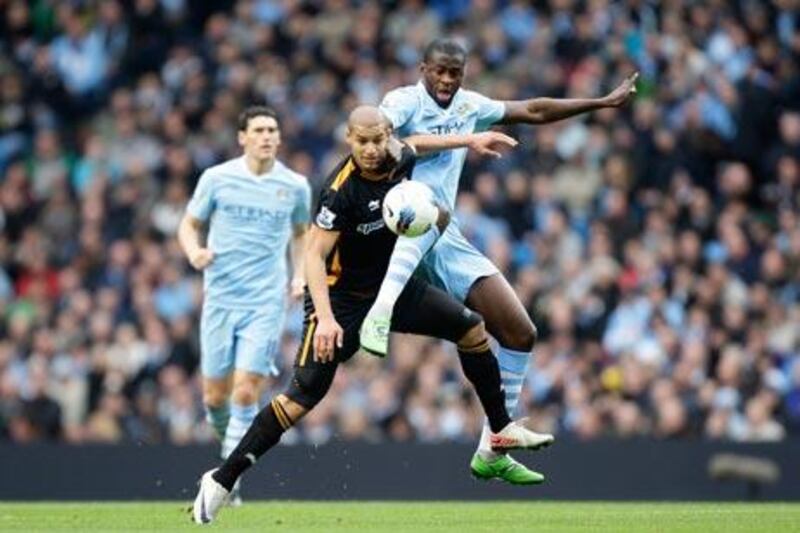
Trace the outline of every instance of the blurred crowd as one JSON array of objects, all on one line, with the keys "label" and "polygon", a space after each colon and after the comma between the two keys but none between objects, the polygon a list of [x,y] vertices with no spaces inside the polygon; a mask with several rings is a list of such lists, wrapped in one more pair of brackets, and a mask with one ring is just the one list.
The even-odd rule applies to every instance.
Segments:
[{"label": "blurred crowd", "polygon": [[[638,97],[631,106],[546,126],[507,128],[522,144],[501,160],[469,159],[462,180],[457,214],[465,234],[504,271],[537,324],[540,336],[520,404],[535,428],[584,439],[609,436],[774,441],[800,429],[800,1],[462,0],[439,1],[255,0],[192,2],[185,0],[0,0],[0,440],[29,441],[184,443],[211,440],[199,396],[197,326],[202,297],[200,276],[188,266],[174,238],[177,226],[201,169],[237,154],[234,117],[246,103],[268,103],[282,114],[283,161],[318,184],[343,151],[341,123],[356,103],[377,103],[387,90],[417,81],[421,49],[436,35],[456,36],[470,48],[466,85],[497,99],[601,96],[635,69],[641,73]],[[475,440],[481,425],[481,410],[461,374],[453,346],[414,337],[396,337],[388,359],[358,357],[340,370],[329,396],[285,441],[322,443],[330,439]],[[283,374],[271,386],[280,388],[293,361],[301,326],[301,311],[292,307],[283,344]]]}]

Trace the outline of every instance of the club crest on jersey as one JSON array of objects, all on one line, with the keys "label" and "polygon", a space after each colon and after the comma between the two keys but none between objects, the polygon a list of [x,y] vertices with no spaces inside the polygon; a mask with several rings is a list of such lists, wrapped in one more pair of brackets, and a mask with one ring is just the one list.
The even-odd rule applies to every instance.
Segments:
[{"label": "club crest on jersey", "polygon": [[333,225],[337,215],[331,211],[328,207],[322,206],[316,218],[316,224],[323,229],[329,230],[333,229]]},{"label": "club crest on jersey", "polygon": [[469,114],[473,111],[473,107],[469,102],[465,102],[460,105],[456,110],[456,114],[463,116]]},{"label": "club crest on jersey", "polygon": [[276,192],[276,197],[280,200],[286,200],[290,199],[291,195],[291,191],[289,189],[285,188],[279,188]]},{"label": "club crest on jersey", "polygon": [[369,210],[372,211],[378,210],[380,207],[380,200],[376,200],[369,201],[368,206]]}]

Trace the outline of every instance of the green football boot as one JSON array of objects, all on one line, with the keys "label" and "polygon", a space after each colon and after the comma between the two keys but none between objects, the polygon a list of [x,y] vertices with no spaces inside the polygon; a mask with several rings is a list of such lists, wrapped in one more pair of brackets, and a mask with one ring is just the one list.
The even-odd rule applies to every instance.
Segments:
[{"label": "green football boot", "polygon": [[545,477],[541,474],[530,469],[524,465],[518,462],[508,455],[500,455],[496,460],[486,460],[479,453],[475,453],[471,461],[470,466],[471,472],[474,477],[480,480],[486,480],[497,479],[513,485],[531,485],[540,484],[545,481]]},{"label": "green football boot", "polygon": [[383,357],[387,354],[388,350],[389,336],[391,324],[391,317],[383,316],[372,316],[368,315],[364,320],[360,329],[360,342],[361,348],[373,355]]}]

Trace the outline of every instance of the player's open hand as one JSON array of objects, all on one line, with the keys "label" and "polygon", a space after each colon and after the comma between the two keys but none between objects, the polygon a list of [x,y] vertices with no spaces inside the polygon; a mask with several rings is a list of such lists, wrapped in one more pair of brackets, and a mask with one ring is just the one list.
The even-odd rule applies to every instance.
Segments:
[{"label": "player's open hand", "polygon": [[616,88],[604,98],[606,105],[610,107],[619,107],[626,104],[635,93],[636,95],[636,82],[640,73],[635,72],[629,76]]},{"label": "player's open hand", "polygon": [[341,348],[343,345],[343,330],[334,318],[333,317],[319,320],[313,337],[314,356],[315,360],[322,363],[333,361],[336,347]]},{"label": "player's open hand", "polygon": [[214,255],[213,251],[207,248],[199,248],[189,259],[190,263],[195,269],[200,270],[205,269],[213,261]]},{"label": "player's open hand", "polygon": [[510,149],[515,147],[519,144],[517,140],[503,133],[494,131],[487,131],[472,135],[469,147],[481,155],[497,158],[502,157],[501,149]]}]

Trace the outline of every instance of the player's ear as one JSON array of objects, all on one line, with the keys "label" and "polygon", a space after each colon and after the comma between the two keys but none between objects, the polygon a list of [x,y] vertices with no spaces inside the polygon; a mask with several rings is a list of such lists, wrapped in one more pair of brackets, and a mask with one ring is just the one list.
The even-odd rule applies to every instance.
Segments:
[{"label": "player's ear", "polygon": [[238,143],[240,147],[244,148],[246,141],[246,132],[243,130],[239,130],[237,136]]}]

